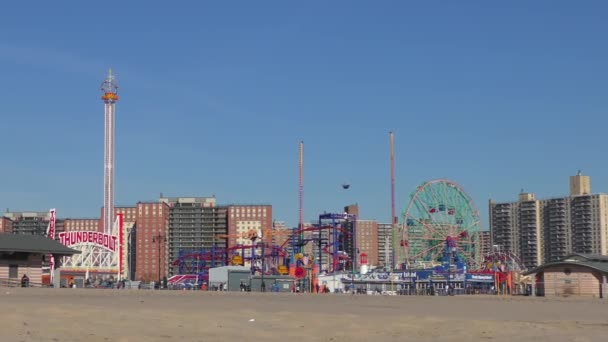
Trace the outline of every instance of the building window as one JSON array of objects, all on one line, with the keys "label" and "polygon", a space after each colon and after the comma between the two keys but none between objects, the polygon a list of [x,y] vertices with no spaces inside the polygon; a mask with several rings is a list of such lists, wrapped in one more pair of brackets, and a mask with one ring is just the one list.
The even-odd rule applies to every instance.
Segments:
[{"label": "building window", "polygon": [[18,269],[18,265],[9,265],[9,279],[14,279],[18,278],[19,273]]}]

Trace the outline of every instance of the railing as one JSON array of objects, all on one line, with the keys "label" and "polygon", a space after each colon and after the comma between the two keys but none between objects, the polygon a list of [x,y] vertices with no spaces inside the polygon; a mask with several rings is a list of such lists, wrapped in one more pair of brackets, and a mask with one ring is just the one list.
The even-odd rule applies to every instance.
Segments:
[{"label": "railing", "polygon": [[21,279],[4,278],[0,278],[0,287],[48,287],[48,285],[44,285],[41,283],[33,282],[29,281],[26,286],[22,286]]}]

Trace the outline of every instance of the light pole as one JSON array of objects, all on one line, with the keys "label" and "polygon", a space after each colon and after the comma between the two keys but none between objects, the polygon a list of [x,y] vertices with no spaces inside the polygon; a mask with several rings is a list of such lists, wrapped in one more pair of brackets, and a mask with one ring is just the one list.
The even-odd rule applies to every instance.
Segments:
[{"label": "light pole", "polygon": [[352,223],[352,242],[353,246],[352,247],[352,254],[353,252],[352,259],[352,286],[353,294],[355,293],[354,278],[355,278],[356,258],[357,250],[358,252],[356,245],[356,216],[352,215],[354,216]]},{"label": "light pole", "polygon": [[158,266],[157,264],[158,269],[159,289],[161,288],[161,264],[160,266],[161,261],[161,257],[160,253],[161,247],[161,243],[165,241],[165,236],[161,234],[161,233],[160,229],[158,235],[153,236],[152,242],[158,244]]},{"label": "light pole", "polygon": [[133,245],[132,237],[135,232],[136,227],[132,227],[134,228],[129,229],[127,236],[128,244],[128,253],[127,257],[128,261],[128,274],[129,284],[132,280],[132,262],[133,264],[132,255],[133,249],[132,245]]},{"label": "light pole", "polygon": [[[262,247],[261,258],[262,256],[261,265],[261,289],[260,287],[261,292],[265,292],[264,274],[265,266],[265,248],[264,233],[264,229],[261,229],[261,235],[260,239],[262,243]],[[274,227],[274,220],[273,222],[273,229]]]}]

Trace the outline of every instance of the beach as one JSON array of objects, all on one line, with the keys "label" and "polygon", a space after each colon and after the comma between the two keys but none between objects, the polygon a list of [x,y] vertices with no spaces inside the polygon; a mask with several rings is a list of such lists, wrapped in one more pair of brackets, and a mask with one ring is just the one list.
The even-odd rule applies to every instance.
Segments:
[{"label": "beach", "polygon": [[2,310],[0,322],[0,341],[206,341],[475,341],[605,341],[608,337],[608,301],[597,299],[575,299],[484,296],[463,296],[447,297],[289,294],[180,291],[70,289],[0,288],[0,302]]}]

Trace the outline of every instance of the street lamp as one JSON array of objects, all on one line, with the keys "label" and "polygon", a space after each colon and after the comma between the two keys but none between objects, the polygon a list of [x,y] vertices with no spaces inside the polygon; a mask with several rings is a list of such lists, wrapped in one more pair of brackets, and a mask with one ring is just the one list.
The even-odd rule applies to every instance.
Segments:
[{"label": "street lamp", "polygon": [[158,243],[158,263],[157,267],[158,269],[159,289],[161,288],[161,269],[160,265],[161,261],[161,257],[160,253],[161,247],[161,243],[165,241],[165,236],[161,234],[161,230],[160,229],[158,235],[153,236],[152,238],[152,242],[154,243]]},{"label": "street lamp", "polygon": [[132,278],[132,267],[133,259],[132,261],[133,247],[133,240],[132,242],[133,237],[132,237],[135,232],[136,227],[132,227],[132,228],[128,230],[127,236],[128,246],[127,260],[128,266],[128,278],[130,283],[133,279]]},{"label": "street lamp", "polygon": [[[264,238],[264,229],[261,229],[261,235],[262,247],[261,274],[261,292],[265,292],[266,288],[264,281],[265,263],[265,246],[266,244]],[[272,223],[272,228],[274,231],[275,227],[275,220],[273,220]],[[272,232],[271,235],[272,237]]]}]

